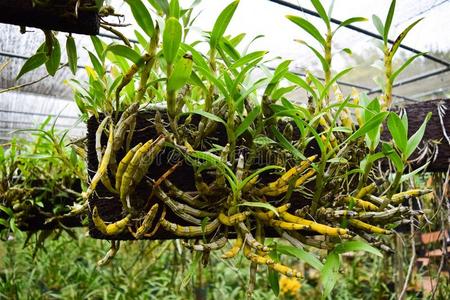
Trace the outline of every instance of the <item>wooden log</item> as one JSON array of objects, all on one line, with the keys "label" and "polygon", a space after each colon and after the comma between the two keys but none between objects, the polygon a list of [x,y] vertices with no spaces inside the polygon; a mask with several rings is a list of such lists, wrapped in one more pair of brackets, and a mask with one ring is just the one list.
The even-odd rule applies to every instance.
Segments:
[{"label": "wooden log", "polygon": [[[408,116],[408,137],[410,137],[419,129],[429,111],[433,114],[427,125],[423,140],[420,144],[419,149],[411,156],[410,161],[413,161],[421,155],[421,149],[427,148],[431,153],[425,157],[431,157],[431,162],[427,168],[428,172],[446,172],[450,162],[450,142],[448,139],[450,136],[450,99],[440,99],[438,100],[426,101],[409,104],[403,107],[397,107],[393,110],[405,109]],[[411,163],[414,168],[420,167],[425,163],[426,159]],[[387,140],[391,138],[388,130],[383,130],[382,139]]]},{"label": "wooden log", "polygon": [[[50,30],[74,33],[90,35],[95,35],[99,33],[100,24],[98,16],[96,11],[92,11],[78,10],[78,17],[74,15],[75,5],[75,1],[50,0],[48,6],[33,6],[32,0],[2,0],[0,3],[0,23],[4,23],[28,27],[34,27],[46,30]],[[62,4],[71,5],[73,1],[73,10],[70,6],[70,10]]]},{"label": "wooden log", "polygon": [[[437,111],[439,102],[434,101],[423,103],[418,103],[413,108],[407,107],[409,122],[409,135],[413,134],[421,125],[428,111],[432,111],[433,115],[427,127],[424,141],[433,140],[444,140]],[[90,200],[91,209],[96,206],[102,219],[107,222],[114,222],[123,219],[122,204],[117,195],[110,193],[100,182]],[[150,139],[154,139],[158,136],[153,123],[155,111],[140,112],[137,117],[137,124],[133,138],[132,147],[140,142],[144,143]],[[181,165],[171,176],[170,180],[183,191],[195,191],[194,170],[183,161]],[[100,121],[92,117],[88,122],[88,163],[89,177],[93,177],[98,167],[98,163],[95,148],[95,134]],[[158,156],[157,161],[149,170],[148,177],[156,180],[173,165],[177,162],[180,157],[173,157],[174,152],[166,149]],[[139,184],[136,188],[132,201],[132,206],[137,210],[148,210],[157,200],[148,198],[151,192],[151,188],[144,184]],[[440,152],[434,162],[429,165],[428,170],[441,171],[447,168],[450,151],[445,150],[447,146],[441,144]],[[89,226],[91,237],[102,239],[125,240],[130,240],[134,239],[128,231],[115,236],[106,236],[99,232],[90,219]],[[220,125],[212,136],[205,140],[205,145],[218,144],[223,146],[227,142],[226,130]],[[294,193],[292,197],[292,212],[310,203],[298,193]],[[151,239],[174,239],[179,237],[160,229]],[[184,225],[189,225],[167,209],[167,220]],[[306,152],[307,157],[319,152],[317,145],[312,143]],[[260,176],[260,182],[268,182],[276,179],[269,174]],[[269,226],[266,230],[266,236],[276,237],[277,235]],[[450,118],[444,116],[444,126],[450,133],[449,122]],[[199,116],[194,115],[191,124],[195,126],[199,121]],[[117,155],[117,162],[121,160],[125,154],[121,149]],[[103,135],[101,144],[106,144],[107,136]],[[383,137],[386,141],[390,139],[385,130]],[[261,161],[259,167],[272,163]],[[298,138],[298,132],[294,132],[294,138]],[[422,162],[418,162],[414,166],[420,166]],[[307,187],[313,190],[313,185]],[[412,156],[417,157],[418,153]],[[161,204],[160,208],[165,205]],[[448,103],[447,99],[444,103]]]}]

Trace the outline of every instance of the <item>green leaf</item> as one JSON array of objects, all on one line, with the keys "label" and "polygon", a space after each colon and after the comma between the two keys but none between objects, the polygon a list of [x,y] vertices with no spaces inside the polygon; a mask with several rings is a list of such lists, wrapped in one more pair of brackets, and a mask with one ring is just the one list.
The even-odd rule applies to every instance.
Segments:
[{"label": "green leaf", "polygon": [[220,39],[222,38],[232,18],[239,3],[239,0],[237,0],[228,5],[220,14],[217,19],[213,27],[210,38],[210,45],[211,49],[216,49],[219,44]]},{"label": "green leaf", "polygon": [[277,298],[279,294],[279,273],[269,268],[268,269],[268,281],[270,285],[272,291]]},{"label": "green leaf", "polygon": [[297,85],[301,88],[302,88],[312,95],[314,99],[317,99],[317,95],[315,91],[307,84],[305,80],[301,78],[301,77],[289,72],[286,72],[285,77],[287,80]]},{"label": "green leaf", "polygon": [[321,63],[323,70],[325,71],[329,70],[330,67],[324,56],[317,50],[313,47],[311,46],[307,43],[301,40],[295,40],[298,42],[305,45],[306,46],[312,51],[319,60]]},{"label": "green leaf", "polygon": [[347,252],[358,251],[363,251],[376,255],[380,257],[383,257],[382,253],[377,249],[365,242],[359,240],[355,240],[353,241],[346,241],[338,244],[333,251],[334,252],[338,254],[342,254]]},{"label": "green leaf", "polygon": [[172,64],[176,57],[181,42],[182,36],[182,29],[181,25],[177,19],[173,17],[169,17],[171,18],[167,19],[163,35],[163,50],[164,56],[168,64]]},{"label": "green leaf", "polygon": [[363,22],[368,21],[367,18],[361,17],[353,17],[348,19],[347,19],[342,22],[339,25],[333,32],[333,35],[339,28],[344,27],[345,27],[353,23],[358,22]]},{"label": "green leaf", "polygon": [[172,0],[170,1],[169,10],[169,15],[178,19],[180,18],[180,8],[179,1],[177,0]]},{"label": "green leaf", "polygon": [[396,4],[396,0],[392,0],[384,26],[383,37],[385,44],[387,43],[389,31],[391,26],[395,9]]},{"label": "green leaf", "polygon": [[235,133],[235,137],[237,138],[246,131],[246,130],[254,121],[258,116],[260,114],[261,110],[260,106],[257,106],[250,112],[240,125],[236,128]]},{"label": "green leaf", "polygon": [[287,245],[282,245],[278,244],[276,248],[278,252],[295,257],[307,263],[319,271],[321,271],[324,265],[321,263],[319,259],[309,252],[308,252],[303,249]]},{"label": "green leaf", "polygon": [[410,64],[418,57],[423,55],[427,53],[424,52],[423,53],[419,53],[411,57],[406,61],[402,64],[402,66],[393,73],[390,78],[391,83],[394,83],[395,80],[398,75]]},{"label": "green leaf", "polygon": [[293,86],[281,87],[273,91],[272,95],[272,99],[279,100],[277,99],[282,99],[282,102],[284,98],[281,98],[286,94],[291,92],[297,88],[295,85],[291,85]]},{"label": "green leaf", "polygon": [[0,210],[6,213],[8,216],[13,217],[14,213],[11,209],[11,208],[4,206],[0,204]]},{"label": "green leaf", "polygon": [[52,76],[54,76],[60,65],[61,55],[61,50],[60,45],[58,39],[54,36],[52,34],[53,38],[52,46],[53,48],[50,56],[48,59],[45,64],[46,66],[47,72]]},{"label": "green leaf", "polygon": [[182,43],[180,46],[181,49],[185,52],[190,52],[192,56],[194,63],[204,69],[208,69],[209,67],[207,62],[200,52],[199,52],[194,48],[190,45]]},{"label": "green leaf", "polygon": [[104,69],[101,63],[98,59],[92,52],[88,51],[88,54],[92,64],[95,70],[99,76],[103,76],[105,70]]},{"label": "green leaf", "polygon": [[270,95],[275,88],[284,76],[289,70],[289,66],[292,61],[290,60],[286,60],[279,64],[275,70],[273,75],[271,79],[264,92],[265,97],[266,96]]},{"label": "green leaf", "polygon": [[325,298],[329,296],[331,292],[334,287],[336,282],[339,275],[338,270],[339,272],[340,262],[339,255],[333,251],[328,254],[326,261],[322,269],[321,274],[321,279],[323,287],[324,288],[323,295]]},{"label": "green leaf", "polygon": [[370,131],[380,126],[387,116],[388,116],[389,112],[380,112],[374,116],[369,120],[349,137],[348,140],[353,141],[369,132]]},{"label": "green leaf", "polygon": [[279,214],[276,208],[272,205],[266,202],[247,202],[247,201],[236,205],[239,206],[243,206],[261,208],[266,209],[271,211],[275,213],[276,216],[279,216]]},{"label": "green leaf", "polygon": [[144,4],[141,0],[125,0],[128,5],[129,5],[134,18],[141,29],[150,37],[152,37],[154,33],[154,24],[151,16],[149,12]]},{"label": "green leaf", "polygon": [[268,51],[255,51],[244,56],[237,60],[232,64],[230,68],[235,69],[236,69],[249,63],[255,60],[262,58],[267,52]]},{"label": "green leaf", "polygon": [[410,137],[407,143],[407,145],[405,153],[405,158],[408,159],[414,152],[422,139],[425,132],[426,126],[432,115],[432,114],[433,113],[429,112],[426,117],[424,121],[420,127],[413,136]]},{"label": "green leaf", "polygon": [[390,112],[387,123],[389,131],[391,134],[395,143],[395,144],[402,153],[405,153],[407,144],[407,132],[400,117],[394,112]]},{"label": "green leaf", "polygon": [[392,147],[391,145],[387,143],[383,143],[382,146],[382,151],[391,161],[394,165],[398,173],[399,172],[403,172],[404,166],[404,164],[402,160],[398,154]]},{"label": "green leaf", "polygon": [[17,81],[20,78],[25,74],[43,65],[47,60],[48,59],[46,53],[42,52],[39,52],[32,56],[25,62],[16,78]]},{"label": "green leaf", "polygon": [[70,35],[68,37],[67,35],[66,46],[66,50],[68,59],[69,67],[72,73],[75,75],[77,71],[77,62],[78,58],[77,55],[77,51],[74,38]]},{"label": "green leaf", "polygon": [[390,53],[391,58],[392,58],[400,46],[403,40],[411,29],[424,18],[421,18],[414,22],[405,29],[397,38],[393,44],[391,48]]},{"label": "green leaf", "polygon": [[336,82],[342,77],[352,70],[352,68],[347,68],[337,74],[331,79],[329,83],[327,83],[320,95],[320,98],[318,99],[324,99],[332,85]]},{"label": "green leaf", "polygon": [[190,77],[192,72],[192,68],[193,62],[191,57],[185,56],[176,63],[171,77],[169,78],[168,83],[168,91],[174,91],[179,89],[184,86]]},{"label": "green leaf", "polygon": [[321,45],[325,47],[326,46],[326,42],[316,27],[311,23],[305,19],[302,18],[297,16],[289,15],[287,17],[290,21],[294,23],[300,27],[304,30],[320,43]]},{"label": "green leaf", "polygon": [[287,150],[297,159],[306,160],[305,156],[287,140],[282,134],[276,127],[272,126],[271,129],[271,130],[273,134],[277,139],[282,146]]},{"label": "green leaf", "polygon": [[328,29],[329,27],[330,29],[330,21],[328,16],[324,8],[319,0],[311,0],[311,1],[317,12],[320,16],[321,18],[325,23]]},{"label": "green leaf", "polygon": [[427,163],[423,165],[415,170],[407,174],[401,176],[400,182],[398,183],[401,183],[408,180],[414,176],[418,173],[427,168],[430,162],[427,162]]},{"label": "green leaf", "polygon": [[106,51],[109,51],[117,55],[128,59],[137,65],[141,57],[137,52],[130,48],[124,45],[112,44],[107,47]]},{"label": "green leaf", "polygon": [[170,13],[170,10],[168,1],[166,0],[148,0],[151,5],[156,9],[158,13],[163,13],[167,15],[171,14]]},{"label": "green leaf", "polygon": [[99,59],[103,62],[104,60],[104,47],[102,41],[96,36],[90,36],[92,42],[95,50]]},{"label": "green leaf", "polygon": [[342,51],[343,51],[349,55],[352,55],[352,53],[351,49],[347,48],[343,48]]},{"label": "green leaf", "polygon": [[229,95],[227,90],[222,81],[219,80],[214,76],[209,68],[206,69],[200,66],[197,66],[197,70],[210,81],[221,91],[225,98],[229,98]]},{"label": "green leaf", "polygon": [[284,168],[279,166],[273,165],[269,165],[262,168],[261,168],[254,172],[249,176],[248,176],[243,180],[239,184],[239,189],[241,189],[247,185],[247,183],[251,181],[252,179],[260,174],[269,170],[278,169],[284,169]]},{"label": "green leaf", "polygon": [[372,20],[380,36],[383,37],[384,35],[384,26],[380,18],[376,15],[372,15]]}]

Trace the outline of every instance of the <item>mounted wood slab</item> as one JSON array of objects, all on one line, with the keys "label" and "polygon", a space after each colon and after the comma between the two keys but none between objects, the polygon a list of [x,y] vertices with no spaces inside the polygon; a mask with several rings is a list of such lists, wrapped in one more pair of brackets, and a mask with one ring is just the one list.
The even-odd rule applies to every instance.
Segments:
[{"label": "mounted wood slab", "polygon": [[[99,33],[100,24],[98,16],[96,11],[90,11],[78,10],[78,17],[74,15],[76,1],[48,0],[48,6],[33,6],[32,0],[2,0],[0,3],[0,23],[4,23],[28,27],[33,27],[42,29],[90,35],[95,35]],[[63,7],[67,5],[74,6],[69,8]]]},{"label": "mounted wood slab", "polygon": [[[442,101],[432,101],[406,106],[409,119],[409,136],[418,130],[429,110],[434,114],[429,122],[425,134],[424,141],[433,140],[442,140],[436,160],[429,165],[428,170],[433,171],[441,171],[447,168],[450,155],[449,146],[444,143],[445,139],[441,128],[437,105],[444,103],[450,104],[448,100]],[[90,208],[97,207],[101,218],[106,222],[114,222],[123,218],[122,204],[118,196],[108,191],[100,182],[90,199]],[[155,111],[140,112],[137,116],[136,128],[133,136],[132,147],[140,142],[144,143],[150,139],[155,139],[158,135],[154,127]],[[157,158],[156,162],[151,166],[147,175],[155,181],[180,159],[171,149],[165,149]],[[181,166],[168,178],[183,191],[195,191],[194,170],[184,161]],[[95,148],[95,134],[100,121],[93,117],[88,120],[88,163],[89,177],[93,177],[98,167],[98,163]],[[135,189],[132,206],[138,211],[147,211],[156,202],[160,203],[160,212],[164,205],[156,198],[148,199],[151,193],[151,187],[140,183]],[[114,236],[106,236],[97,230],[90,217],[89,228],[91,237],[112,240],[134,240],[133,236],[127,231]],[[209,141],[205,141],[206,145],[214,143],[223,146],[227,140],[226,130],[219,125],[213,134],[209,137]],[[291,198],[292,211],[311,203],[299,193],[294,193]],[[175,239],[179,237],[160,228],[156,234],[149,239]],[[189,225],[174,214],[171,210],[167,209],[166,219],[181,225]],[[304,155],[308,156],[319,153],[317,145],[311,144]],[[278,237],[272,228],[266,227],[266,237]],[[444,126],[450,133],[450,118],[444,116]],[[276,178],[264,178],[264,173],[260,177],[260,182],[270,182]],[[122,148],[117,154],[117,161],[121,160],[125,154]],[[198,124],[199,117],[194,114],[191,124]],[[106,146],[107,138],[105,133],[102,137],[102,144]],[[390,139],[385,129],[383,137],[386,141]],[[298,132],[294,132],[294,138],[298,138]],[[314,189],[314,183],[307,188]],[[259,167],[268,164],[263,162]],[[156,220],[161,215],[159,211]],[[420,166],[422,161],[415,165]],[[210,201],[218,201],[217,198]],[[162,116],[166,118],[163,111]],[[418,156],[417,152],[413,157]]]}]

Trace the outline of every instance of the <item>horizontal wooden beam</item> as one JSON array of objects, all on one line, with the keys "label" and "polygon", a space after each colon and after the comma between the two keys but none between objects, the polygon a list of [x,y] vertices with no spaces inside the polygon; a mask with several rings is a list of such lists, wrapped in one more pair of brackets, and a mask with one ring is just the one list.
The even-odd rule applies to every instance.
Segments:
[{"label": "horizontal wooden beam", "polygon": [[41,6],[33,6],[32,0],[2,0],[0,3],[0,23],[4,23],[28,27],[33,27],[42,29],[90,35],[98,35],[100,26],[99,19],[96,11],[90,11],[80,10],[76,17],[74,12],[75,8],[71,11],[64,7],[55,5],[49,5],[45,7]]}]

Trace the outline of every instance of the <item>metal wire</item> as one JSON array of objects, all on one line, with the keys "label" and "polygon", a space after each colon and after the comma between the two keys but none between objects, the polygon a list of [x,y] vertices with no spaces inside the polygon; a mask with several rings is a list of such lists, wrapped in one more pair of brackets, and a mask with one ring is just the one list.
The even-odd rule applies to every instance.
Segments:
[{"label": "metal wire", "polygon": [[[408,84],[425,79],[434,76],[442,74],[450,71],[450,67],[446,67],[441,69],[425,73],[419,74],[419,75],[407,78],[392,85],[394,86],[391,87],[397,87]],[[374,89],[370,91],[369,91],[368,95],[375,93],[381,92],[381,89],[377,88],[379,89]]]},{"label": "metal wire", "polygon": [[48,117],[48,116],[61,118],[64,119],[73,119],[78,120],[79,118],[75,116],[61,115],[48,114],[40,113],[29,112],[21,111],[17,111],[1,110],[0,108],[0,113],[17,114],[29,115],[34,116],[41,116]]},{"label": "metal wire", "polygon": [[[0,51],[0,56],[3,56],[13,58],[28,60],[31,57],[18,54],[2,51]],[[77,68],[79,69],[83,69],[86,67],[79,65],[77,65]],[[60,63],[61,66],[69,64],[67,63]]]}]

